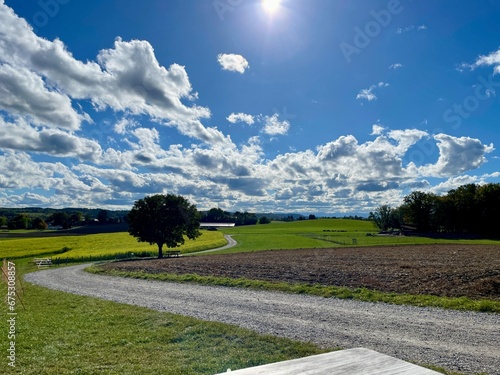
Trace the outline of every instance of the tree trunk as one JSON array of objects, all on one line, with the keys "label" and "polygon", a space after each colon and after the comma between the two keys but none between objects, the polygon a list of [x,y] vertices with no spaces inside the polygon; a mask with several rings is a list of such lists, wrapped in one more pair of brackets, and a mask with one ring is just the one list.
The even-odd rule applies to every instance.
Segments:
[{"label": "tree trunk", "polygon": [[158,243],[158,248],[159,252],[158,253],[158,257],[159,259],[163,258],[163,251],[162,253],[163,244]]}]

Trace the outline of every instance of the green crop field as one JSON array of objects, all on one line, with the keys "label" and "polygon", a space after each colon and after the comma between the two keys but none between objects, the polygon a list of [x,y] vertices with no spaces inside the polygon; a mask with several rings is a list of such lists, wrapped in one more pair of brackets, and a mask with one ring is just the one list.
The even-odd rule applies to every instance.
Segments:
[{"label": "green crop field", "polygon": [[[126,232],[118,232],[116,233],[105,233],[88,235],[68,236],[54,236],[4,239],[0,240],[0,257],[10,259],[44,255],[57,257],[61,259],[94,256],[96,257],[106,255],[133,253],[138,253],[146,251],[157,251],[157,246],[139,242],[133,237]],[[195,240],[186,239],[185,244],[178,248],[182,253],[186,253],[198,251],[224,246],[226,242],[221,232],[207,231],[201,231],[202,235]]]},{"label": "green crop field", "polygon": [[460,240],[438,239],[426,237],[406,236],[377,236],[378,230],[374,223],[370,221],[339,219],[319,219],[290,222],[273,222],[269,224],[228,228],[224,228],[223,232],[232,236],[239,244],[235,247],[222,252],[232,252],[306,248],[328,248],[342,246],[368,246],[443,243],[500,244],[500,241],[486,240]]}]

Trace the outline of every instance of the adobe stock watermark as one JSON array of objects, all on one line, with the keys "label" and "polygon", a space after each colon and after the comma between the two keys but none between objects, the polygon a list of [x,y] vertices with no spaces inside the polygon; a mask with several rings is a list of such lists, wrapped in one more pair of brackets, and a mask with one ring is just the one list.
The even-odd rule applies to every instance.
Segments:
[{"label": "adobe stock watermark", "polygon": [[352,43],[342,42],[339,45],[345,59],[349,64],[352,60],[352,55],[361,53],[363,49],[369,46],[373,39],[379,36],[384,29],[390,24],[394,16],[399,14],[405,9],[399,0],[389,0],[386,9],[382,9],[378,11],[372,10],[370,12],[372,19],[366,23],[362,29],[359,26],[353,27],[354,35]]},{"label": "adobe stock watermark", "polygon": [[46,26],[52,18],[56,17],[59,13],[62,5],[68,4],[72,0],[40,0],[36,3],[40,8],[40,10],[35,12],[32,17],[32,21],[35,28],[35,32],[37,31],[36,28],[42,28]]},{"label": "adobe stock watermark", "polygon": [[495,88],[500,88],[500,79],[497,81],[494,80],[495,74],[491,74],[485,79],[482,75],[478,78],[477,82],[474,86],[474,93],[466,97],[459,103],[454,103],[449,109],[444,112],[442,117],[445,123],[453,124],[451,126],[452,130],[457,130],[462,125],[462,121],[469,118],[473,112],[478,110],[482,102],[485,102],[497,94]]},{"label": "adobe stock watermark", "polygon": [[284,120],[292,120],[298,117],[296,116],[298,115],[288,112],[287,106],[283,106],[282,111],[278,110],[277,108],[273,108],[272,110],[274,114],[278,114],[279,118],[283,119]]},{"label": "adobe stock watermark", "polygon": [[115,119],[106,117],[102,119],[96,124],[92,124],[88,134],[89,138],[96,141],[100,143],[107,140],[107,137],[111,135],[113,132],[114,127]]},{"label": "adobe stock watermark", "polygon": [[222,22],[225,18],[225,14],[228,12],[233,12],[236,8],[237,7],[242,4],[244,0],[214,0],[212,3],[216,12]]},{"label": "adobe stock watermark", "polygon": [[[413,164],[419,165],[424,164],[428,157],[436,153],[436,142],[432,136],[426,137],[416,144],[416,148],[411,151],[408,156],[409,161],[415,163]],[[435,128],[432,132],[432,134],[437,134],[444,133],[444,129],[440,128]]]},{"label": "adobe stock watermark", "polygon": [[7,294],[5,299],[7,306],[7,313],[6,322],[8,327],[6,341],[7,339],[7,366],[12,367],[16,367],[16,334],[17,314],[16,309],[17,283],[16,266],[14,262],[4,260],[2,268],[2,280],[6,282],[7,286]]},{"label": "adobe stock watermark", "polygon": [[[473,94],[467,96],[460,102],[455,102],[450,108],[443,112],[442,118],[445,124],[455,130],[459,129],[462,125],[464,120],[469,118],[472,114],[480,108],[482,102],[489,100],[496,95],[496,88],[500,88],[500,76],[497,81],[494,74],[490,74],[487,78],[480,76],[474,86]],[[417,164],[422,163],[430,156],[437,152],[436,145],[432,138],[427,138],[425,141],[419,142],[417,148],[412,151],[409,156],[409,160]],[[435,128],[431,134],[437,134],[444,133],[447,131],[442,128]]]}]

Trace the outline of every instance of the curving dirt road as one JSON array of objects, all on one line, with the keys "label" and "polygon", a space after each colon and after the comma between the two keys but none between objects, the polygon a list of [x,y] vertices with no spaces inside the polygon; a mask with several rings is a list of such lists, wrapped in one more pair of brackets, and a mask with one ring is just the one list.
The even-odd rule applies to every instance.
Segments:
[{"label": "curving dirt road", "polygon": [[350,300],[327,299],[319,297],[231,288],[202,286],[193,284],[180,284],[121,278],[89,274],[83,271],[86,265],[58,268],[27,274],[25,280],[39,285],[71,293],[131,304],[207,320],[233,324],[267,334],[282,336],[304,341],[311,341],[325,347],[366,347],[405,360],[425,364],[431,364],[466,373],[486,372],[491,375],[500,375],[500,315],[369,303]]}]

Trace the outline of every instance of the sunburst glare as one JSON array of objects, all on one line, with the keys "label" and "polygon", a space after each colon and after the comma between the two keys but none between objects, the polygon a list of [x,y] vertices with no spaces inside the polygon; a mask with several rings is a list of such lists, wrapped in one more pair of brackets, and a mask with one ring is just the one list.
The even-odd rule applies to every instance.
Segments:
[{"label": "sunburst glare", "polygon": [[279,0],[262,0],[262,5],[265,11],[270,14],[274,14],[275,13],[279,10],[281,1]]}]

